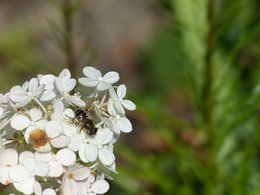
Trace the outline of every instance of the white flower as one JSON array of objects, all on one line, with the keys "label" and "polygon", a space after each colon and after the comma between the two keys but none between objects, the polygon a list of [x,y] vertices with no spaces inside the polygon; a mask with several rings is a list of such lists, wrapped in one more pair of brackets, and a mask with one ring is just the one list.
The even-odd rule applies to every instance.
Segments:
[{"label": "white flower", "polygon": [[125,113],[124,108],[126,108],[128,110],[135,110],[136,108],[136,106],[132,101],[124,99],[124,98],[126,95],[126,86],[122,84],[123,85],[119,85],[117,89],[117,92],[115,92],[114,88],[111,87],[109,90],[109,94],[110,94],[111,99],[108,103],[110,107],[112,104],[114,108],[119,114],[124,115]]},{"label": "white flower", "polygon": [[83,194],[90,195],[103,194],[107,192],[109,189],[109,183],[102,178],[104,177],[98,177],[95,179],[96,178],[92,175],[90,175],[88,179],[84,184],[82,184],[84,183],[80,184],[86,188],[85,192],[88,192]]},{"label": "white flower", "polygon": [[125,133],[128,133],[132,131],[132,125],[130,121],[124,116],[122,117],[115,112],[114,109],[108,109],[108,113],[112,116],[108,119],[109,118],[105,118],[103,119],[105,124],[107,125],[107,127],[111,128],[116,134],[120,134],[120,130],[121,131]]},{"label": "white flower", "polygon": [[64,69],[60,74],[55,80],[55,85],[58,91],[62,96],[69,104],[73,104],[80,107],[84,107],[86,105],[84,101],[82,101],[78,95],[70,95],[70,93],[74,88],[76,84],[76,80],[72,78],[71,79],[71,74],[69,70],[68,69]]},{"label": "white flower", "polygon": [[114,163],[115,159],[113,152],[110,145],[109,144],[113,138],[113,134],[111,130],[107,128],[103,128],[98,130],[96,135],[94,138],[90,138],[88,139],[88,143],[83,144],[79,151],[79,155],[82,161],[85,162],[92,162],[96,161],[97,157],[101,162],[101,163],[108,166]]},{"label": "white flower", "polygon": [[45,119],[42,119],[42,111],[36,108],[32,108],[31,110],[30,108],[29,114],[30,118],[22,114],[16,114],[11,120],[11,124],[10,122],[11,127],[15,129],[16,130],[21,131],[25,129],[26,129],[25,134],[25,136],[24,136],[27,143],[29,143],[29,136],[32,131],[36,129],[44,129],[47,122]]},{"label": "white flower", "polygon": [[53,154],[49,152],[50,153],[40,153],[36,152],[34,155],[35,160],[38,162],[44,162],[48,163],[49,167],[48,177],[53,177],[57,178],[61,176],[63,174],[64,170],[64,169],[62,165],[59,161],[56,160],[56,155]]},{"label": "white flower", "polygon": [[16,150],[12,149],[7,149],[0,152],[0,183],[4,184],[2,185],[7,185],[11,183],[13,183],[12,182],[9,176],[9,172],[12,166],[16,165],[18,162],[18,154]]},{"label": "white flower", "polygon": [[76,195],[85,190],[85,187],[81,185],[78,184],[81,183],[89,177],[91,172],[89,168],[78,165],[75,166],[69,169],[63,177],[61,187],[61,193],[64,195],[70,195],[74,194]]},{"label": "white flower", "polygon": [[85,67],[83,70],[83,74],[87,77],[79,78],[78,82],[79,81],[83,86],[92,87],[97,87],[95,88],[99,91],[103,91],[109,89],[113,83],[116,83],[119,79],[119,74],[116,72],[112,71],[107,73],[102,77],[102,75],[100,71],[92,67]]},{"label": "white flower", "polygon": [[16,86],[11,89],[9,95],[10,99],[14,102],[16,107],[23,107],[30,103],[32,100],[36,98],[37,99],[42,93],[44,89],[44,85],[39,85],[39,80],[35,78],[33,78],[29,81],[30,82],[26,81],[21,88],[21,86]]},{"label": "white flower", "polygon": [[57,100],[54,103],[53,108],[54,106],[54,111],[51,116],[51,120],[46,124],[46,128],[45,129],[48,136],[48,137],[52,138],[60,136],[62,134],[63,134],[69,137],[72,136],[76,135],[77,131],[78,131],[76,126],[71,122],[70,122],[72,117],[73,119],[74,115],[74,112],[70,109],[65,109],[64,111],[64,105],[61,101]]},{"label": "white flower", "polygon": [[44,85],[44,91],[41,96],[40,99],[42,101],[48,101],[53,100],[56,96],[57,94],[55,92],[55,78],[57,78],[53,75],[50,74],[46,75],[38,75],[38,78],[40,82],[40,85]]},{"label": "white flower", "polygon": [[[29,169],[29,171],[23,164],[28,158],[27,157],[31,158],[31,153],[29,152],[25,152],[20,155],[19,161],[18,160],[18,154],[16,150],[12,149],[6,149],[0,153],[0,182],[5,185],[12,183],[17,190],[25,194],[32,194],[33,192],[33,185],[35,180],[34,175],[34,173],[30,174],[35,168],[32,169],[31,165],[35,165],[36,168],[38,166],[37,165],[30,163],[25,163]],[[30,155],[25,154],[25,153],[29,153]],[[22,163],[18,165],[18,162]],[[41,170],[41,167],[39,167],[39,170]],[[20,159],[22,158],[23,160]]]}]

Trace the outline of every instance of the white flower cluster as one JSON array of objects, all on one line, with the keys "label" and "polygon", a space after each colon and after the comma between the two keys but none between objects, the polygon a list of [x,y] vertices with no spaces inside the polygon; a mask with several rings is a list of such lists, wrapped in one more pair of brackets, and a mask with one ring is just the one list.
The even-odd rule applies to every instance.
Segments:
[{"label": "white flower cluster", "polygon": [[85,67],[83,70],[84,77],[77,79],[81,85],[77,86],[77,81],[71,75],[68,69],[64,69],[59,76],[50,75],[38,75],[37,77],[25,82],[22,86],[14,86],[7,94],[0,94],[0,182],[4,185],[12,184],[18,191],[24,194],[49,195],[61,194],[62,195],[88,195],[103,194],[107,192],[109,188],[109,184],[105,179],[110,179],[109,173],[115,172],[115,157],[113,151],[113,145],[118,138],[121,132],[128,133],[132,131],[132,125],[125,115],[125,109],[130,110],[135,110],[135,104],[129,100],[125,99],[126,93],[126,87],[122,84],[116,87],[112,85],[120,79],[118,73],[112,71],[102,76],[100,71],[92,67]]}]

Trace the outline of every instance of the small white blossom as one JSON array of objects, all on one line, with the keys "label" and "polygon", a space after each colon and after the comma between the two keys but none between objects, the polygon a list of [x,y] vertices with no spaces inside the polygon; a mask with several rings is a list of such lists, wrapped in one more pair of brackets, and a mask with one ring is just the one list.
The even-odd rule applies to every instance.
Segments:
[{"label": "small white blossom", "polygon": [[55,81],[55,85],[58,91],[67,102],[69,103],[80,107],[84,107],[86,105],[84,101],[81,100],[79,96],[75,95],[70,95],[71,90],[72,91],[76,84],[76,80],[72,78],[71,79],[71,74],[68,69],[65,69],[60,73],[59,77],[57,77]]},{"label": "small white blossom", "polygon": [[83,184],[82,183],[82,187],[84,185],[85,188],[87,188],[83,191],[87,192],[86,195],[90,195],[103,194],[107,192],[109,188],[109,183],[102,178],[103,177],[98,177],[96,178],[92,175],[90,175],[87,181]]},{"label": "small white blossom", "polygon": [[90,176],[91,170],[87,167],[76,165],[68,170],[66,174],[64,174],[62,181],[61,187],[61,191],[63,195],[66,195],[79,194],[80,191],[84,191],[85,190],[84,186],[80,185],[79,184],[83,182],[85,180]]},{"label": "small white blossom", "polygon": [[70,122],[74,115],[73,111],[70,109],[66,109],[65,110],[64,105],[61,101],[57,100],[53,103],[54,111],[51,115],[51,119],[46,125],[46,132],[49,137],[52,138],[56,137],[62,134],[66,135],[67,136],[74,136],[77,132],[78,131],[76,127],[73,123]]},{"label": "small white blossom", "polygon": [[26,129],[25,134],[25,138],[28,143],[28,141],[30,132],[35,129],[44,129],[45,125],[47,121],[44,119],[42,119],[42,111],[37,108],[32,108],[31,110],[30,108],[29,114],[30,118],[23,114],[18,114],[13,117],[10,124],[14,129],[20,131]]},{"label": "small white blossom", "polygon": [[99,129],[95,137],[93,138],[89,138],[88,141],[90,143],[85,144],[84,143],[80,149],[79,154],[79,155],[82,161],[85,162],[93,162],[97,160],[97,157],[101,162],[102,164],[107,165],[111,165],[115,160],[115,158],[113,152],[109,146],[109,142],[112,140],[113,136],[113,135],[112,131],[107,128],[103,128],[105,129]]},{"label": "small white blossom", "polygon": [[79,78],[79,82],[84,86],[91,87],[97,87],[95,88],[99,91],[103,91],[109,89],[113,83],[116,83],[119,79],[119,74],[116,72],[112,71],[107,73],[102,77],[102,75],[100,71],[92,67],[85,67],[83,70],[83,74],[87,77]]},{"label": "small white blossom", "polygon": [[32,78],[29,82],[27,81],[24,83],[22,87],[17,85],[10,90],[9,96],[11,100],[15,103],[16,107],[21,107],[25,106],[30,103],[33,99],[37,99],[42,93],[44,89],[44,85],[39,85],[39,80],[35,78]]},{"label": "small white blossom", "polygon": [[39,81],[40,81],[40,85],[44,85],[44,91],[41,96],[40,99],[42,101],[49,101],[54,99],[57,95],[55,91],[55,81],[56,77],[54,75],[48,74],[50,75],[38,75]]},{"label": "small white blossom", "polygon": [[109,91],[110,96],[112,101],[109,102],[109,104],[113,104],[113,106],[118,113],[124,115],[125,113],[124,108],[126,108],[128,110],[135,110],[136,108],[136,106],[132,101],[124,99],[126,95],[126,89],[125,85],[121,84],[123,85],[119,85],[117,89],[117,92],[115,92],[114,88],[110,88]]}]

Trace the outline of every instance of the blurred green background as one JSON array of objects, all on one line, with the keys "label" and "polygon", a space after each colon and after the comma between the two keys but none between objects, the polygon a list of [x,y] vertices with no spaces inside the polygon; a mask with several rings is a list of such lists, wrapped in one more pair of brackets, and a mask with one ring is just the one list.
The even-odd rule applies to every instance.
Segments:
[{"label": "blurred green background", "polygon": [[13,85],[20,84],[39,73],[50,73],[57,74],[65,67],[70,68],[75,78],[81,75],[82,66],[91,65],[103,71],[116,70],[121,74],[121,82],[128,86],[128,97],[137,104],[137,111],[127,114],[133,123],[134,131],[130,134],[121,136],[115,148],[119,175],[114,175],[114,180],[110,182],[111,188],[108,194],[117,195],[260,195],[260,189],[260,68],[260,0],[104,0],[0,0],[0,93],[6,93]]}]

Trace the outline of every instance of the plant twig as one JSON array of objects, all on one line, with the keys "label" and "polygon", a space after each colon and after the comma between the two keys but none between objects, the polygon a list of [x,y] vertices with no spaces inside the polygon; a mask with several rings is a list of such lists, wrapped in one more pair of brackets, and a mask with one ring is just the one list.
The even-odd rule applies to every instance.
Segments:
[{"label": "plant twig", "polygon": [[66,65],[72,74],[73,76],[76,72],[76,61],[74,52],[73,39],[73,17],[74,15],[73,4],[71,0],[62,0],[62,8],[64,24],[65,33],[64,36],[64,43],[66,59]]},{"label": "plant twig", "polygon": [[212,90],[213,72],[213,68],[212,57],[214,48],[213,44],[214,38],[214,23],[213,12],[214,0],[209,0],[208,3],[208,11],[207,9],[208,15],[207,14],[208,24],[208,31],[206,43],[206,47],[205,66],[205,82],[203,91],[204,105],[204,110],[203,108],[205,122],[208,129],[210,132],[212,120],[211,116],[212,110],[212,94],[211,96]]}]

